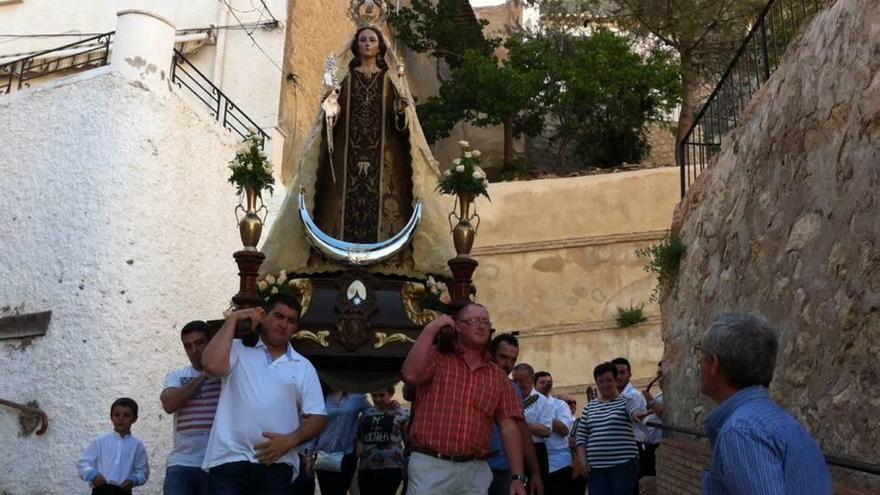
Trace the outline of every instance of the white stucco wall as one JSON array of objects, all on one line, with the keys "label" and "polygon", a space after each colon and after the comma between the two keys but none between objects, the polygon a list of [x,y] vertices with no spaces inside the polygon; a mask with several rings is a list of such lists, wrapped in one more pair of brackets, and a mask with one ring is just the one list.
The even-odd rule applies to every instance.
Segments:
[{"label": "white stucco wall", "polygon": [[227,183],[228,165],[237,143],[227,131],[194,113],[178,94],[142,89],[101,68],[68,81],[0,98],[0,125],[5,143],[0,149],[0,204],[4,219],[0,224],[0,313],[52,310],[53,316],[47,335],[28,344],[18,340],[0,341],[0,397],[20,402],[36,399],[51,418],[46,435],[20,437],[16,412],[0,407],[0,494],[88,494],[87,484],[77,479],[74,463],[92,437],[110,430],[109,406],[116,397],[131,396],[142,408],[133,432],[147,443],[153,477],[139,493],[160,494],[171,437],[171,422],[157,401],[166,372],[187,362],[179,341],[179,329],[188,319],[218,319],[237,289],[237,270],[231,255],[240,245],[233,212],[236,200],[232,186]]},{"label": "white stucco wall", "polygon": [[[283,77],[281,72],[269,59],[281,66],[285,39],[287,0],[264,0],[271,13],[283,24],[274,30],[257,29],[250,33],[266,54],[265,56],[243,30],[219,30],[216,45],[207,45],[186,56],[262,128],[269,130],[277,126],[280,94]],[[220,0],[189,0],[182,2],[171,0],[90,0],[86,2],[61,2],[57,0],[26,0],[20,3],[0,5],[0,16],[3,34],[22,35],[57,33],[103,33],[116,29],[116,13],[121,10],[135,8],[154,12],[173,22],[178,29],[206,28],[210,26],[238,25],[238,21]],[[24,38],[4,37],[0,39],[0,58],[13,54],[53,48],[84,39],[79,37],[28,37]],[[226,0],[240,21],[246,24],[271,20],[258,0]]]}]

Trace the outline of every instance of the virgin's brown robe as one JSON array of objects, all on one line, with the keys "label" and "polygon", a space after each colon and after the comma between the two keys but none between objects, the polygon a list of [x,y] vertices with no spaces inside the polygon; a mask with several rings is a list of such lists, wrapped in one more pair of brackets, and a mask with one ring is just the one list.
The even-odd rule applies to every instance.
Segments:
[{"label": "virgin's brown robe", "polygon": [[395,99],[399,98],[385,70],[370,74],[354,70],[342,83],[338,101],[341,111],[333,133],[334,150],[331,162],[326,144],[321,148],[316,191],[315,223],[326,233],[341,240],[358,243],[373,243],[390,238],[404,227],[412,213],[412,181],[409,136],[405,123],[405,112],[395,113]]}]

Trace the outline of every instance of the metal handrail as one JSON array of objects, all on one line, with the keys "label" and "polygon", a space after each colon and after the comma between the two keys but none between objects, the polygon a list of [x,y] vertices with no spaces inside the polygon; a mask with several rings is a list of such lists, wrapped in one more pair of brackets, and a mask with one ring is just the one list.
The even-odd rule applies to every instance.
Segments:
[{"label": "metal handrail", "polygon": [[698,113],[685,135],[677,144],[677,152],[680,170],[680,186],[682,198],[688,186],[708,164],[711,158],[720,151],[722,139],[728,131],[739,125],[743,113],[751,97],[769,78],[779,65],[789,43],[797,33],[802,23],[821,9],[824,0],[770,0],[763,9],[708,99]]},{"label": "metal handrail", "polygon": [[244,139],[252,133],[258,134],[260,138],[260,147],[264,149],[266,141],[272,138],[246,114],[206,76],[179,51],[175,49],[171,71],[171,82],[175,84],[180,88],[185,88],[209,109],[209,114],[225,128],[236,133]]},{"label": "metal handrail", "polygon": [[43,410],[3,399],[0,399],[0,405],[6,406],[17,410],[24,415],[35,416],[39,417],[41,424],[40,428],[36,431],[36,435],[42,435],[47,432],[49,422],[47,414]]},{"label": "metal handrail", "polygon": [[[75,42],[31,54],[0,65],[0,94],[10,94],[13,89],[18,90],[30,87],[30,80],[58,72],[86,67],[100,67],[109,64],[109,54],[112,38],[115,32],[111,31]],[[73,53],[65,53],[57,57],[46,57],[46,55],[68,51],[75,48],[84,48]]]},{"label": "metal handrail", "polygon": [[[828,465],[839,467],[855,471],[876,475],[880,475],[880,464],[876,464],[847,458],[829,454],[823,451],[823,454]],[[690,435],[699,438],[708,438],[704,432],[694,429],[649,421],[646,425],[657,429]]]}]

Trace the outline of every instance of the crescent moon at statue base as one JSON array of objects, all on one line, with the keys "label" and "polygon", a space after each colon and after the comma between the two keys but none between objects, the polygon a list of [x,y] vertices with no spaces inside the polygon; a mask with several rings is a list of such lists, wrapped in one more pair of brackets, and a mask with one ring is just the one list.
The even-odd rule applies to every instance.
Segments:
[{"label": "crescent moon at statue base", "polygon": [[319,251],[330,259],[349,265],[358,266],[365,266],[375,264],[391,257],[396,254],[412,241],[421,219],[423,208],[421,201],[417,201],[409,220],[402,230],[387,240],[375,243],[352,243],[336,239],[323,232],[315,223],[306,205],[304,193],[301,189],[298,200],[300,218],[305,228],[306,235],[312,245]]}]

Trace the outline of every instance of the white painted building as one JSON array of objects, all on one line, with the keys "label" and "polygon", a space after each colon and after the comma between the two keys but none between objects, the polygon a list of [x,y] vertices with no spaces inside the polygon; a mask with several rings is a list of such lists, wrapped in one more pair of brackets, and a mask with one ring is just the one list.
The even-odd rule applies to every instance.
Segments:
[{"label": "white painted building", "polygon": [[[46,0],[0,1],[1,33],[104,32],[117,29],[109,65],[75,73],[62,73],[0,97],[0,208],[4,213],[0,233],[0,338],[3,334],[2,317],[48,311],[53,313],[44,337],[0,340],[0,398],[20,403],[36,401],[49,417],[49,430],[43,435],[22,432],[16,410],[0,405],[0,494],[89,494],[88,484],[77,478],[75,463],[92,438],[111,430],[108,407],[115,398],[128,395],[140,404],[140,416],[132,431],[146,443],[152,472],[150,481],[134,493],[161,494],[166,458],[171,446],[171,417],[162,411],[159,398],[166,372],[188,363],[179,340],[179,329],[190,319],[219,319],[239,285],[232,253],[241,247],[233,210],[238,202],[227,169],[240,139],[217,123],[189,92],[169,83],[168,77],[177,26],[197,27],[226,21],[214,1],[188,1],[186,11],[162,10],[162,4],[150,2],[151,13],[130,12],[117,18],[117,1],[80,2],[66,13]],[[282,74],[256,49],[243,31],[227,31],[213,44],[202,45],[190,58],[207,74],[216,74],[230,96],[263,127],[275,127]],[[44,38],[3,38],[2,54],[40,50],[49,44]],[[280,59],[284,30],[261,32],[252,33],[265,50]],[[265,1],[275,15],[286,12],[285,2]],[[259,9],[244,21],[255,23]],[[251,2],[235,2],[240,10]]]}]

